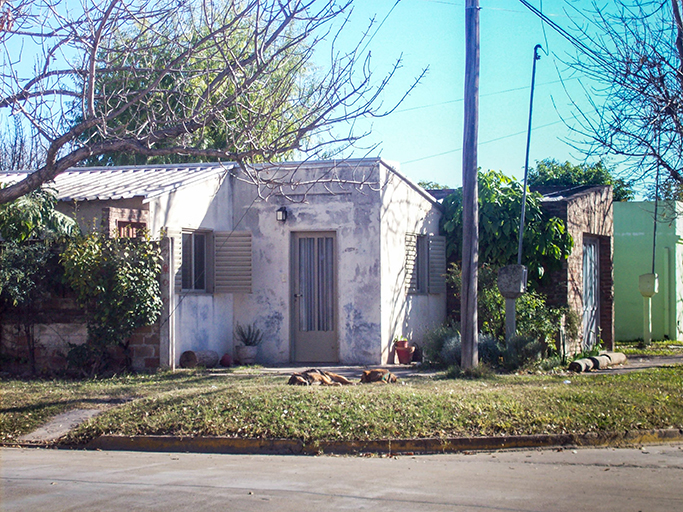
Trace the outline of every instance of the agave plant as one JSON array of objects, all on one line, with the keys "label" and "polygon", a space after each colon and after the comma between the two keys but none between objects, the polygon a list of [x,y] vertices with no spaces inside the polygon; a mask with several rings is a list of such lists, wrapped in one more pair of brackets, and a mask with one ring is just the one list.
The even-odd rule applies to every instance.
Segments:
[{"label": "agave plant", "polygon": [[257,328],[255,323],[244,328],[241,324],[237,323],[235,329],[235,333],[238,339],[243,345],[248,346],[257,346],[261,343],[263,336],[259,328]]}]

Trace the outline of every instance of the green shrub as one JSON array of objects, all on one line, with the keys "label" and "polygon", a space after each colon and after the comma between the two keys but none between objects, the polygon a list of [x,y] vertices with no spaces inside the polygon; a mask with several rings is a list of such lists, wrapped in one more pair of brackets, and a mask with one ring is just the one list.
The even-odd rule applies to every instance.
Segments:
[{"label": "green shrub", "polygon": [[[565,317],[566,336],[570,339],[577,339],[580,323],[578,315],[568,307],[556,308],[551,307],[546,304],[546,298],[541,294],[532,290],[522,295],[516,302],[516,319],[517,335],[524,337],[531,337],[546,345],[546,351],[543,355],[552,355],[555,351],[555,339],[559,331],[562,315]],[[499,292],[497,284],[498,269],[489,265],[483,265],[479,267],[478,290],[478,315],[480,332],[501,341],[505,339],[505,300]],[[458,294],[460,289],[461,279],[461,270],[457,265],[451,264],[446,277]]]},{"label": "green shrub", "polygon": [[458,333],[445,339],[439,355],[439,361],[441,366],[461,365],[461,360],[462,348],[461,337],[459,333]]},{"label": "green shrub", "polygon": [[502,347],[500,342],[494,337],[488,334],[479,333],[478,352],[480,362],[494,367],[500,365],[504,354],[504,347]]},{"label": "green shrub", "polygon": [[540,360],[543,356],[546,350],[546,344],[534,337],[529,336],[515,335],[507,342],[503,357],[504,366],[509,369],[516,369],[525,366],[531,362]]},{"label": "green shrub", "polygon": [[464,369],[464,370],[458,365],[453,365],[449,366],[445,374],[445,378],[450,379],[456,379],[458,378],[474,380],[479,379],[485,379],[492,378],[495,374],[492,368],[486,363],[479,363],[476,367]]},{"label": "green shrub", "polygon": [[[448,324],[432,330],[425,334],[423,352],[424,362],[428,365],[440,368],[447,368],[453,366],[459,366],[461,362],[462,343],[458,324]],[[479,361],[491,366],[496,366],[500,365],[503,349],[498,341],[491,335],[480,333],[478,344]]]},{"label": "green shrub", "polygon": [[[84,237],[75,237],[68,244],[61,256],[66,282],[75,291],[79,304],[85,308],[88,334],[87,346],[72,354],[71,360],[94,360],[106,346],[119,346],[126,356],[126,366],[129,366],[128,348],[130,337],[137,328],[154,323],[160,316],[162,305],[159,281],[161,266],[161,256],[158,242],[151,239],[145,234],[137,238],[110,238],[100,233],[93,233]],[[96,369],[100,369],[101,365],[95,364]]]},{"label": "green shrub", "polygon": [[456,323],[450,323],[431,330],[426,333],[423,339],[423,362],[428,365],[440,367],[448,366],[443,362],[442,353],[447,340],[454,338],[460,339],[459,325]]}]

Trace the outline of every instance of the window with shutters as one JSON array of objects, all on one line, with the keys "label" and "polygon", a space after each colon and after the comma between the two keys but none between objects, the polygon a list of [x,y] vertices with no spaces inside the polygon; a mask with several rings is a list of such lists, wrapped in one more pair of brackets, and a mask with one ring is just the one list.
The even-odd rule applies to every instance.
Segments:
[{"label": "window with shutters", "polygon": [[405,264],[406,274],[406,288],[408,293],[415,294],[434,294],[445,293],[446,289],[445,278],[446,267],[445,246],[445,238],[440,236],[408,233],[406,237],[406,260]]},{"label": "window with shutters", "polygon": [[217,232],[206,230],[179,230],[167,227],[167,236],[172,240],[173,272],[176,292],[203,292],[216,294],[225,293],[252,293],[252,238],[250,232]]}]

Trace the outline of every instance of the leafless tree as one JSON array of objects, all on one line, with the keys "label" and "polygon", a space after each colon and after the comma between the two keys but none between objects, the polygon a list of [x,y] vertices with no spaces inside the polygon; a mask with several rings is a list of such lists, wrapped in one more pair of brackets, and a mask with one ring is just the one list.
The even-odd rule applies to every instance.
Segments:
[{"label": "leafless tree", "polygon": [[[278,160],[296,153],[304,158],[332,155],[364,136],[353,132],[353,121],[366,116],[386,115],[393,108],[382,106],[382,93],[400,64],[379,80],[372,77],[368,58],[360,50],[363,41],[343,53],[335,45],[353,0],[283,0],[80,0],[0,0],[0,40],[3,50],[0,84],[0,112],[20,119],[39,135],[46,152],[40,166],[24,180],[0,191],[0,203],[10,201],[42,185],[70,167],[86,162],[111,163],[112,155],[140,155],[150,158],[176,157],[192,160],[239,161],[247,179],[259,184],[272,179],[248,164]],[[329,54],[329,67],[314,70],[312,54],[323,47]],[[26,64],[27,56],[36,59],[32,68]]]},{"label": "leafless tree", "polygon": [[663,178],[675,184],[683,185],[683,47],[683,17],[678,0],[617,0],[585,10],[574,7],[571,13],[575,20],[574,30],[577,53],[569,63],[573,69],[590,79],[587,83],[594,84],[585,89],[590,108],[577,108],[578,114],[572,126],[580,136],[577,140],[589,141],[584,148],[589,155],[612,155],[623,157],[635,177],[653,180],[656,169],[661,169]]},{"label": "leafless tree", "polygon": [[38,138],[31,136],[27,136],[23,127],[19,121],[15,118],[15,123],[12,129],[0,132],[0,171],[23,171],[36,169],[40,162],[44,160],[45,156],[44,152],[38,143]]}]

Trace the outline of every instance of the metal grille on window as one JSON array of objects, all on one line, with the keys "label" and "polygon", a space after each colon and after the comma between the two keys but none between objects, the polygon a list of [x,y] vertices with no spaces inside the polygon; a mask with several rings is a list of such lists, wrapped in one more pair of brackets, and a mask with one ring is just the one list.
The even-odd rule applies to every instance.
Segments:
[{"label": "metal grille on window", "polygon": [[182,262],[181,266],[182,276],[182,289],[189,290],[206,290],[206,239],[207,235],[203,233],[182,233]]},{"label": "metal grille on window", "polygon": [[333,305],[334,283],[334,239],[330,237],[299,238],[299,323],[301,331],[334,331],[334,309]]},{"label": "metal grille on window", "polygon": [[206,244],[206,234],[195,233],[193,236],[194,238],[194,282],[193,289],[201,290],[206,288],[206,250],[205,252]]},{"label": "metal grille on window", "polygon": [[406,289],[408,293],[415,293],[418,289],[417,256],[418,252],[417,245],[418,236],[415,234],[406,234],[405,242],[406,248],[405,260],[406,280]]},{"label": "metal grille on window", "polygon": [[192,240],[192,234],[186,233],[182,233],[182,261],[181,265],[182,279],[182,289],[192,289],[193,277],[192,251],[193,249]]},{"label": "metal grille on window", "polygon": [[318,330],[323,331],[330,331],[334,330],[333,319],[333,263],[332,259],[333,255],[333,240],[330,236],[323,238],[318,238],[318,296],[319,300],[318,321]]},{"label": "metal grille on window", "polygon": [[584,238],[583,253],[583,305],[584,349],[589,350],[595,347],[598,341],[599,331],[598,325],[599,309],[599,272],[598,245],[597,240]]}]

